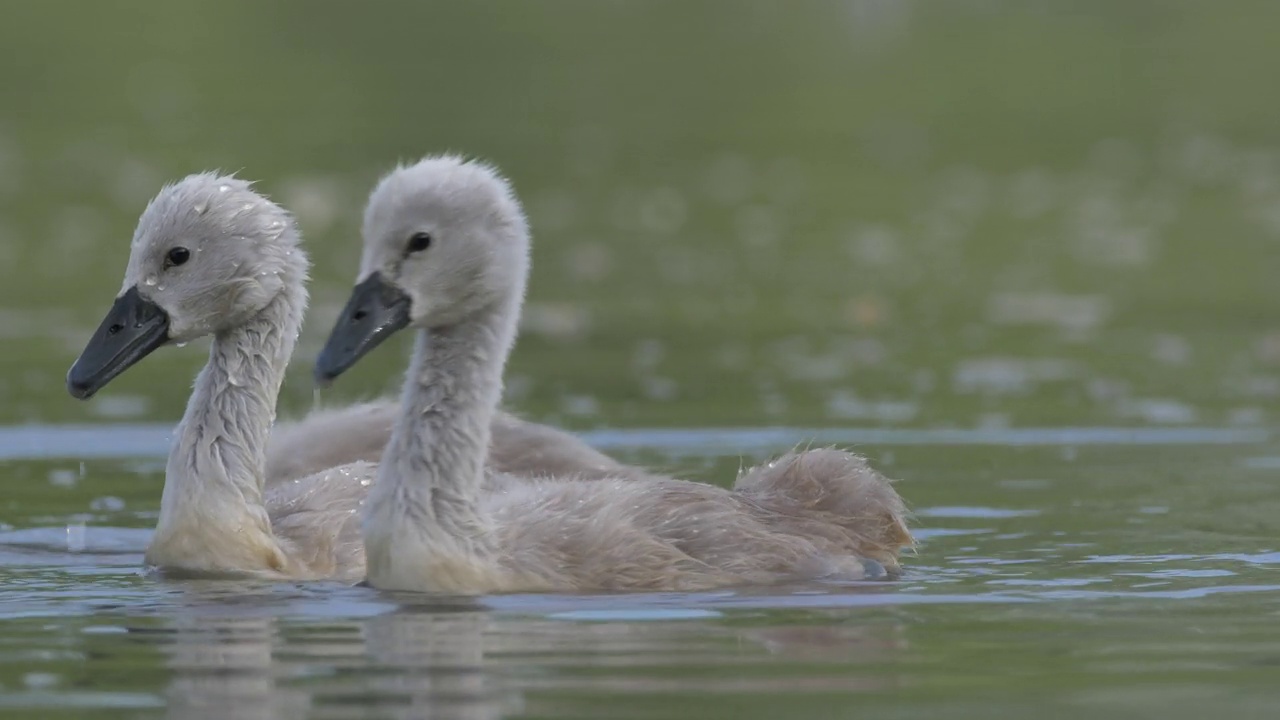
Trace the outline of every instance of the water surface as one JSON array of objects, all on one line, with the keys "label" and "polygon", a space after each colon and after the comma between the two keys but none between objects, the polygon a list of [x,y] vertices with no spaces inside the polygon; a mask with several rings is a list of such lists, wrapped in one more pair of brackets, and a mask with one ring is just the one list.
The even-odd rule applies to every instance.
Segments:
[{"label": "water surface", "polygon": [[[81,475],[66,462],[26,460],[48,495],[51,477],[65,479],[64,494],[111,488],[117,495],[95,495],[85,513],[27,518],[29,527],[0,533],[3,703],[40,714],[60,707],[79,717],[90,708],[138,717],[778,717],[794,712],[817,718],[871,712],[878,716],[1015,717],[1036,708],[1041,714],[1195,717],[1227,701],[1244,717],[1263,717],[1278,698],[1273,676],[1280,657],[1275,605],[1280,555],[1268,532],[1280,506],[1273,489],[1274,444],[1257,434],[1210,434],[1202,445],[1183,432],[1176,445],[1155,432],[1128,444],[1096,436],[1073,443],[999,443],[998,435],[950,445],[901,442],[862,446],[914,501],[921,544],[900,581],[742,589],[692,594],[430,598],[340,585],[162,580],[139,572],[161,474],[158,460],[90,459]],[[663,448],[636,429],[610,448],[630,459],[682,462],[690,447]],[[740,456],[719,456],[713,444],[702,452],[704,479],[731,478]]]}]

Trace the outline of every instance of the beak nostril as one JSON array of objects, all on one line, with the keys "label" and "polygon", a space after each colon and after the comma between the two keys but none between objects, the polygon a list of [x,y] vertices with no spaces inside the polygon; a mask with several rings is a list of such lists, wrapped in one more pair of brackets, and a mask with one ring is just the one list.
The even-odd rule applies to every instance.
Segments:
[{"label": "beak nostril", "polygon": [[112,325],[108,329],[108,334],[113,335],[123,330],[123,325],[117,323]]},{"label": "beak nostril", "polygon": [[367,312],[363,310],[358,310],[352,315],[352,319],[357,321],[362,320],[367,316]]}]

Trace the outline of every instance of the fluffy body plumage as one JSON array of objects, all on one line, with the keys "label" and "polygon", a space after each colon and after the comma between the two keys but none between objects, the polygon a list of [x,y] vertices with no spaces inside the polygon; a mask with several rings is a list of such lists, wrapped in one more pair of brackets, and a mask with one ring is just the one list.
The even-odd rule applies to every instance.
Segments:
[{"label": "fluffy body plumage", "polygon": [[[397,399],[382,399],[346,406],[316,410],[297,420],[276,423],[267,444],[266,479],[268,486],[296,479],[347,463],[362,461],[375,464],[381,457],[401,410]],[[582,479],[637,477],[647,474],[644,469],[625,465],[591,447],[574,435],[553,427],[524,420],[508,412],[500,411],[494,415],[488,463],[494,471],[519,476],[554,476],[575,475]]]},{"label": "fluffy body plumage", "polygon": [[[365,215],[361,285],[387,287],[383,295],[409,298],[408,322],[418,333],[401,398],[401,414],[377,471],[363,523],[368,582],[380,588],[452,593],[521,591],[684,590],[818,578],[859,579],[878,563],[896,571],[899,550],[910,542],[902,501],[889,482],[853,453],[826,449],[793,453],[742,475],[733,490],[656,476],[634,481],[607,478],[587,484],[556,476],[516,485],[488,472],[482,463],[501,389],[504,364],[513,344],[528,271],[529,234],[523,212],[508,183],[492,167],[451,157],[433,157],[389,173],[372,193]],[[358,307],[339,319],[319,364],[355,345],[340,337],[369,314]],[[425,233],[430,246],[406,242]]]}]

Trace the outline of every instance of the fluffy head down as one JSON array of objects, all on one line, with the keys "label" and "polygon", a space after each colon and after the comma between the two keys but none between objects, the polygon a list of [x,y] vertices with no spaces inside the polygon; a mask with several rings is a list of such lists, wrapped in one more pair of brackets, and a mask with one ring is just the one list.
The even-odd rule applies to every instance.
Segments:
[{"label": "fluffy head down", "polygon": [[253,190],[250,182],[226,175],[209,172],[194,174],[163,188],[142,213],[134,235],[122,292],[136,286],[140,294],[163,309],[169,317],[169,338],[180,343],[242,324],[290,285],[302,286],[308,269],[307,259],[298,247],[299,237],[290,213]]},{"label": "fluffy head down", "polygon": [[363,221],[364,248],[360,275],[361,281],[376,272],[411,299],[410,324],[421,327],[449,326],[498,304],[522,300],[529,263],[528,223],[509,183],[490,165],[453,156],[431,156],[409,166],[400,166],[381,179],[369,198]]}]

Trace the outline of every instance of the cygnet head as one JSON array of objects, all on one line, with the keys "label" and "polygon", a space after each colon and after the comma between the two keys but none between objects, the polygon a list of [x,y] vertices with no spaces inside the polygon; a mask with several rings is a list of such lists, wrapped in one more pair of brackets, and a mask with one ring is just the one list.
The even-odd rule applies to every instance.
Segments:
[{"label": "cygnet head", "polygon": [[524,293],[529,266],[529,232],[524,213],[509,183],[491,165],[452,156],[436,156],[396,169],[381,179],[369,198],[363,225],[364,246],[359,280],[316,363],[316,379],[323,384],[333,379],[392,334],[405,327],[433,330],[459,325],[493,313],[502,313],[513,322]]},{"label": "cygnet head", "polygon": [[168,342],[182,343],[244,324],[290,287],[301,293],[308,266],[291,216],[285,210],[254,191],[248,181],[208,172],[195,174],[163,188],[144,210],[135,231],[122,289],[111,308],[66,377],[69,393],[86,400],[126,369]]}]

